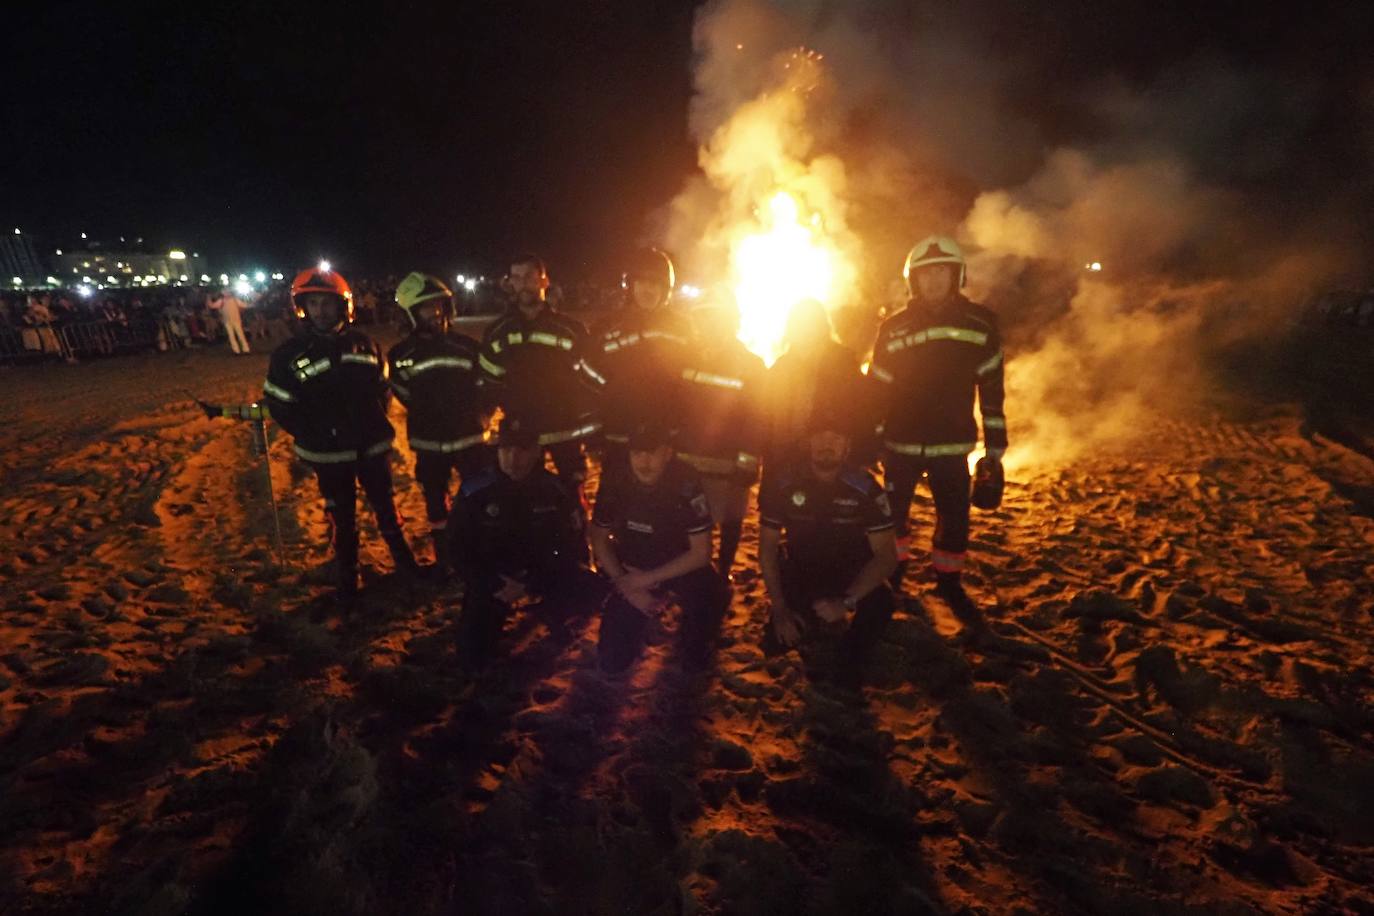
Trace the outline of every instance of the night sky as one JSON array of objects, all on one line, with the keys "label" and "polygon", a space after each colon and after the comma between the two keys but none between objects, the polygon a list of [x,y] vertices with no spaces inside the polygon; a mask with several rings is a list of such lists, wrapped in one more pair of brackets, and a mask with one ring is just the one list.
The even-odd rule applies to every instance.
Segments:
[{"label": "night sky", "polygon": [[[6,81],[0,217],[59,244],[85,230],[95,238],[142,235],[157,243],[204,249],[215,268],[294,266],[324,254],[348,270],[500,268],[511,251],[537,249],[565,276],[607,272],[620,252],[641,240],[648,214],[671,199],[696,164],[686,119],[691,92],[691,27],[696,4],[684,0],[611,0],[565,3],[515,1],[490,3],[321,4],[306,2],[243,2],[231,4],[63,2],[29,3],[4,15]],[[1322,73],[1322,113],[1309,140],[1305,174],[1368,172],[1374,92],[1370,66],[1370,4],[1297,4],[1274,10],[1241,4],[1161,10],[1151,2],[1054,5],[912,3],[927,15],[968,15],[994,47],[1044,46],[1048,84],[1027,86],[1026,106],[1041,105],[1052,132],[1068,138],[1092,129],[1054,100],[1107,73],[1143,80],[1171,62],[1215,51],[1274,71]]]}]

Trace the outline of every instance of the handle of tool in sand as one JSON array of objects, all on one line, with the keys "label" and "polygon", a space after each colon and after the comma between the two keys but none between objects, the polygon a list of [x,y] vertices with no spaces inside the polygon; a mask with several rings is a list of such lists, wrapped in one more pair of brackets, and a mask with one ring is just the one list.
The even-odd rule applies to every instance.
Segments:
[{"label": "handle of tool in sand", "polygon": [[270,451],[265,418],[259,418],[253,422],[253,429],[255,441],[261,444],[261,450],[269,497],[274,525],[274,546],[279,566],[287,566],[278,510],[271,473],[270,456]]}]

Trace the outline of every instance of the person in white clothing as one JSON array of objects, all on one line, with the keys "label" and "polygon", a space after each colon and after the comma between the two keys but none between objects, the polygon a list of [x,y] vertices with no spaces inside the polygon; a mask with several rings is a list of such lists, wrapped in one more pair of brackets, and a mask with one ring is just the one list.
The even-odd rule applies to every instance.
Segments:
[{"label": "person in white clothing", "polygon": [[248,306],[243,300],[239,299],[232,289],[226,288],[222,292],[212,295],[208,303],[210,308],[218,310],[227,334],[232,352],[236,354],[245,354],[251,351],[244,333],[241,318],[241,311]]}]

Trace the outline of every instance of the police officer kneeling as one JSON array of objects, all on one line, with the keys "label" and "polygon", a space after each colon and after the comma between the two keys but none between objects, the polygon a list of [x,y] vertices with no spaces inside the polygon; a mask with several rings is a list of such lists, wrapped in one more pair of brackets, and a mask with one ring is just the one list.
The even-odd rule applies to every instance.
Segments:
[{"label": "police officer kneeling", "polygon": [[669,430],[656,422],[640,422],[628,433],[628,463],[608,467],[597,492],[590,538],[599,569],[610,578],[615,589],[604,605],[598,649],[600,668],[609,673],[623,672],[640,654],[649,617],[660,614],[671,598],[683,609],[679,633],[686,668],[700,670],[710,662],[714,640],[729,603],[729,585],[710,567],[712,516],[697,473],[675,457]]},{"label": "police officer kneeling", "polygon": [[538,430],[516,415],[504,417],[496,436],[497,466],[463,482],[448,528],[452,539],[453,560],[464,584],[460,653],[468,663],[484,663],[493,652],[512,605],[526,598],[541,598],[549,628],[556,638],[567,639],[569,619],[593,609],[605,592],[602,582],[587,566],[587,551],[581,501],[567,481],[545,471]]},{"label": "police officer kneeling", "polygon": [[849,463],[848,419],[836,411],[821,408],[813,417],[804,450],[793,465],[767,471],[760,496],[760,564],[771,606],[770,622],[763,646],[766,654],[775,655],[800,642],[805,629],[839,624],[853,614],[841,640],[837,682],[856,688],[861,680],[861,668],[893,614],[895,599],[886,580],[898,566],[894,523],[884,490],[871,474]]}]

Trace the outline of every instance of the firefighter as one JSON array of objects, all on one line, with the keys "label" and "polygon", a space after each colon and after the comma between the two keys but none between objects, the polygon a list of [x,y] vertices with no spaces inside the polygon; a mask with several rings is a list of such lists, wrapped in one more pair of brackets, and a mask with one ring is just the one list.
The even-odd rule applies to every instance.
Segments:
[{"label": "firefighter", "polygon": [[351,288],[341,275],[325,268],[300,271],[291,285],[291,300],[304,331],[281,344],[272,354],[264,386],[265,404],[274,420],[294,439],[294,452],[315,471],[331,527],[340,596],[347,598],[357,593],[358,543],[356,520],[357,483],[361,485],[375,514],[378,527],[399,572],[416,572],[417,566],[405,538],[393,499],[390,460],[394,431],[386,416],[389,399],[386,364],[377,345],[366,335],[352,327],[353,309]]},{"label": "firefighter", "polygon": [[674,266],[668,255],[656,248],[637,251],[621,276],[625,307],[593,335],[593,346],[587,362],[607,381],[601,397],[601,419],[606,447],[603,459],[606,464],[623,463],[629,427],[655,413],[673,417],[675,400],[691,337],[691,323],[673,304],[676,276]]},{"label": "firefighter", "polygon": [[835,340],[829,316],[822,304],[813,298],[796,303],[789,314],[784,333],[784,351],[767,372],[763,401],[770,424],[767,453],[772,462],[788,463],[805,456],[804,440],[808,422],[817,411],[836,412],[848,417],[848,428],[855,463],[862,464],[874,457],[873,428],[875,424],[867,384],[860,370],[860,361],[854,352]]},{"label": "firefighter", "polygon": [[449,527],[455,566],[464,583],[460,652],[469,664],[488,661],[513,604],[526,599],[542,599],[548,625],[556,637],[564,640],[570,635],[569,622],[595,608],[605,593],[604,583],[588,568],[585,522],[581,504],[572,486],[544,468],[539,430],[518,415],[508,414],[502,418],[495,438],[497,465],[463,481]]},{"label": "firefighter", "polygon": [[802,642],[804,634],[818,634],[842,627],[837,683],[855,688],[861,681],[862,667],[894,612],[894,598],[887,580],[897,566],[896,538],[888,497],[873,475],[850,462],[849,417],[830,407],[821,407],[809,424],[802,451],[789,464],[769,464],[760,493],[760,564],[770,604],[770,617],[763,645],[766,654],[777,655]]},{"label": "firefighter", "polygon": [[720,529],[716,569],[728,581],[739,545],[750,488],[757,478],[764,435],[760,398],[765,372],[764,363],[737,338],[741,316],[734,302],[700,307],[691,312],[696,334],[691,353],[681,374],[683,385],[679,416],[678,457],[699,472],[714,524]]},{"label": "firefighter", "polygon": [[541,430],[541,438],[559,473],[579,489],[588,472],[582,442],[600,428],[591,413],[605,379],[585,361],[587,334],[582,324],[556,311],[545,301],[550,282],[543,261],[535,255],[521,255],[513,259],[507,279],[513,298],[511,311],[487,329],[480,356],[484,384],[504,412],[517,414]]},{"label": "firefighter", "polygon": [[939,596],[954,604],[968,601],[960,583],[969,539],[970,489],[968,457],[977,445],[978,429],[972,411],[977,393],[987,460],[1000,479],[1000,460],[1008,444],[1003,407],[1003,353],[996,315],[965,298],[960,291],[966,281],[966,266],[960,246],[951,238],[933,235],[917,243],[906,259],[904,273],[911,298],[906,307],[885,320],[878,331],[870,374],[879,393],[885,475],[900,538],[905,543],[914,488],[923,476],[927,477],[937,513],[931,556]]},{"label": "firefighter", "polygon": [[490,454],[485,442],[478,342],[465,336],[449,333],[454,309],[452,292],[440,279],[416,272],[408,274],[396,288],[396,300],[411,322],[412,333],[389,350],[388,361],[391,388],[406,409],[408,442],[416,457],[415,477],[423,492],[437,569],[442,576],[453,571],[446,528],[450,509],[450,478],[455,468],[463,481],[478,475],[490,462]]},{"label": "firefighter", "polygon": [[662,417],[644,421],[629,432],[627,464],[605,471],[596,496],[590,540],[599,570],[611,580],[614,590],[604,604],[598,649],[600,669],[611,674],[623,673],[641,653],[649,618],[659,616],[671,599],[683,610],[679,631],[684,664],[689,670],[700,670],[710,663],[716,635],[729,603],[729,586],[711,567],[711,517],[707,499],[694,470],[675,458],[669,427]]}]

